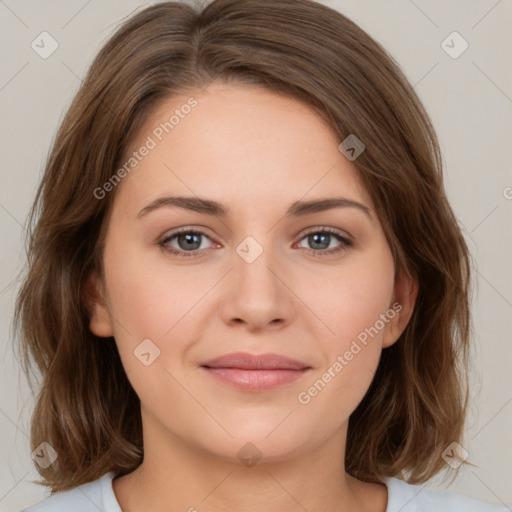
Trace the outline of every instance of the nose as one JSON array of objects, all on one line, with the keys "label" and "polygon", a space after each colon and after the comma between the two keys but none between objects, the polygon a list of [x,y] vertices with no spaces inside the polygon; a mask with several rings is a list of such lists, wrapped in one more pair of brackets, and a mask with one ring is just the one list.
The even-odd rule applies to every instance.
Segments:
[{"label": "nose", "polygon": [[[289,275],[272,250],[255,243],[253,238],[252,244],[238,246],[239,252],[233,252],[233,269],[229,274],[224,293],[224,301],[222,307],[222,315],[224,322],[232,326],[243,325],[248,331],[256,331],[264,329],[280,329],[291,322],[297,308],[294,302],[294,296],[287,283]],[[262,249],[264,250],[254,259],[245,257],[252,251],[257,253]],[[244,248],[248,250],[244,254]]]}]

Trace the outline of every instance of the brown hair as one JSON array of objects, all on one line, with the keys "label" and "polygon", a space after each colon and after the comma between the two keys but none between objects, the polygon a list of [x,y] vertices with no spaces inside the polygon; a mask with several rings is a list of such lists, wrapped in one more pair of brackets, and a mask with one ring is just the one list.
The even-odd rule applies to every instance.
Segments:
[{"label": "brown hair", "polygon": [[84,283],[94,268],[101,274],[102,234],[116,191],[99,200],[92,193],[112,177],[146,117],[165,98],[219,80],[232,80],[263,87],[295,98],[313,107],[329,124],[342,142],[349,134],[355,134],[367,148],[353,163],[371,197],[395,258],[397,272],[405,272],[418,282],[419,290],[413,315],[398,342],[384,350],[371,386],[349,421],[345,468],[354,477],[367,481],[381,481],[385,476],[406,477],[410,483],[422,483],[445,467],[441,452],[454,441],[461,442],[468,399],[467,373],[470,326],[469,296],[470,255],[443,188],[442,162],[438,142],[428,115],[396,63],[379,44],[341,13],[309,0],[215,0],[200,9],[178,2],[157,3],[134,15],[121,26],[96,56],[58,131],[29,219],[28,271],[18,296],[14,321],[20,338],[23,368],[29,377],[35,365],[43,379],[31,423],[31,448],[48,441],[59,457],[48,469],[37,468],[43,479],[39,482],[58,492],[97,479],[110,470],[120,475],[133,471],[143,460],[140,403],[125,374],[115,345],[92,335],[88,327],[89,316],[83,300]]}]

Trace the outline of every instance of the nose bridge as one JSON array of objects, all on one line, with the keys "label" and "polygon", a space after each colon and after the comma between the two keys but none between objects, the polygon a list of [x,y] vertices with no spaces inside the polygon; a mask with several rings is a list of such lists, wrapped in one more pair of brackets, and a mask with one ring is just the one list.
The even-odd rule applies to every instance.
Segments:
[{"label": "nose bridge", "polygon": [[239,243],[235,250],[237,255],[235,262],[235,271],[239,290],[245,289],[254,293],[271,296],[278,292],[279,284],[275,274],[275,269],[278,265],[276,252],[272,246],[272,237],[264,235],[257,236],[261,243],[253,236],[249,235]]},{"label": "nose bridge", "polygon": [[261,244],[255,236],[248,236],[239,243],[235,249],[234,269],[232,275],[234,282],[224,304],[225,322],[242,321],[253,327],[263,327],[271,322],[288,320],[293,309],[290,302],[289,292],[279,277],[280,272],[279,258],[272,246],[272,236],[260,235]]}]

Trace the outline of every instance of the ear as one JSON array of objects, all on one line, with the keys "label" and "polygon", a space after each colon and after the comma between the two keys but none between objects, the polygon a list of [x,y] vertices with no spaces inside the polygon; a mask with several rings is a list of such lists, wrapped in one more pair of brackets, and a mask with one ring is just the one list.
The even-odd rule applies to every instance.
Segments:
[{"label": "ear", "polygon": [[109,337],[113,336],[113,328],[110,314],[105,300],[101,281],[96,270],[94,270],[87,279],[84,288],[84,301],[90,317],[89,327],[92,333],[100,337]]},{"label": "ear", "polygon": [[[401,272],[396,276],[392,302],[389,306],[389,311],[386,315],[390,319],[386,326],[383,337],[382,344],[382,348],[386,348],[394,344],[399,338],[405,329],[413,313],[419,287],[417,282],[405,274],[405,272]],[[392,318],[391,311],[396,312]]]}]

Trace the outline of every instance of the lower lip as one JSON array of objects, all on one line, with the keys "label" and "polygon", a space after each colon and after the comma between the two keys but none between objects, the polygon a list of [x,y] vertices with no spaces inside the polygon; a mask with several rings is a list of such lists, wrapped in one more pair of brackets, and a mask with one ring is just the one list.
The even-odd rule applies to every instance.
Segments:
[{"label": "lower lip", "polygon": [[284,384],[292,382],[302,377],[310,369],[296,370],[279,369],[273,370],[250,370],[234,368],[215,368],[201,367],[205,370],[213,377],[229,385],[241,390],[254,392],[270,390]]}]

